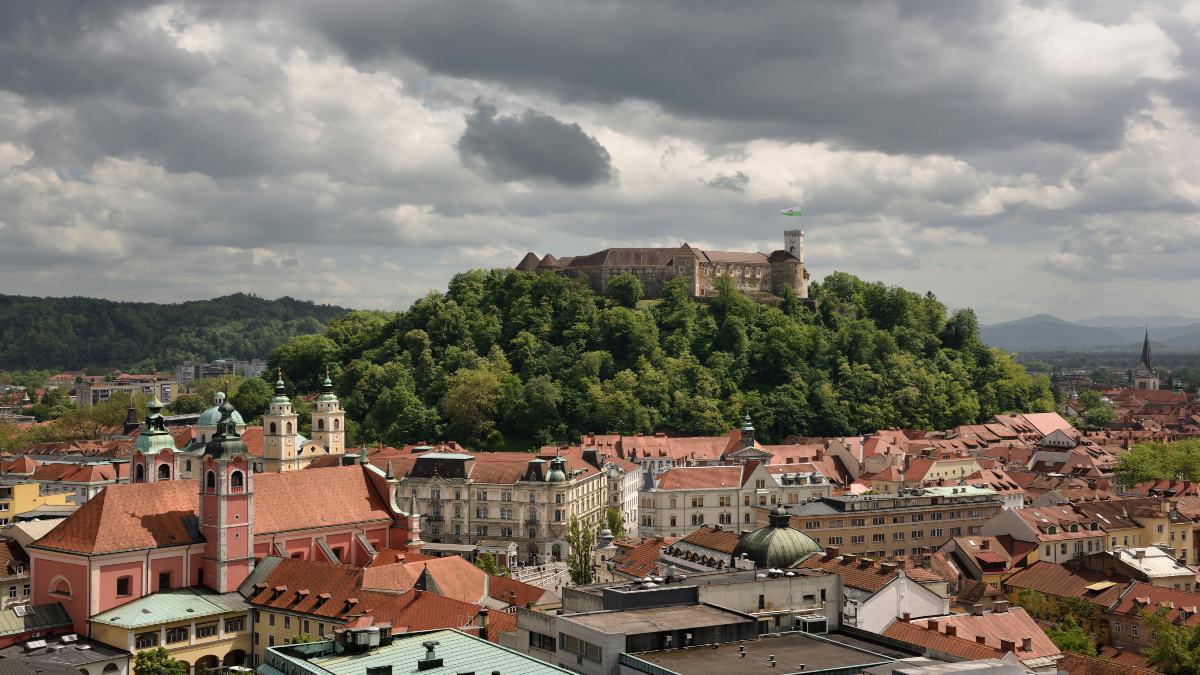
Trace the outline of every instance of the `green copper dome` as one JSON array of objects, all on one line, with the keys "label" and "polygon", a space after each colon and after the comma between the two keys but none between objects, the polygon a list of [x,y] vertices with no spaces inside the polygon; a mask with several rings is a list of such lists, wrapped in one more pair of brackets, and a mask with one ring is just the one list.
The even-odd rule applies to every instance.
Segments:
[{"label": "green copper dome", "polygon": [[790,512],[781,504],[771,511],[768,526],[743,535],[733,553],[734,558],[738,558],[744,553],[753,561],[758,568],[771,568],[788,569],[810,554],[821,551],[821,547],[809,536],[789,526]]},{"label": "green copper dome", "polygon": [[321,387],[321,393],[317,400],[320,401],[336,401],[338,400],[336,396],[333,392],[333,383],[329,376],[328,369],[326,369],[325,378]]},{"label": "green copper dome", "polygon": [[566,482],[568,478],[565,471],[566,461],[561,457],[557,457],[550,462],[550,470],[546,479],[547,482]]},{"label": "green copper dome", "polygon": [[[226,393],[218,391],[214,396],[213,405],[200,414],[196,423],[198,427],[216,427],[220,419],[221,415],[220,408],[226,399]],[[240,426],[244,426],[244,421],[240,413],[235,410],[232,414],[232,418],[235,423]]]},{"label": "green copper dome", "polygon": [[141,431],[134,442],[134,448],[146,455],[156,454],[164,449],[176,450],[174,439],[166,428],[165,421],[161,413],[163,405],[156,395],[152,395],[151,399],[147,404],[147,416]]},{"label": "green copper dome", "polygon": [[221,418],[217,425],[217,431],[205,447],[204,454],[216,458],[229,458],[234,456],[248,454],[246,445],[237,429],[237,424],[233,421],[232,416],[236,411],[230,402],[226,401],[220,407]]}]

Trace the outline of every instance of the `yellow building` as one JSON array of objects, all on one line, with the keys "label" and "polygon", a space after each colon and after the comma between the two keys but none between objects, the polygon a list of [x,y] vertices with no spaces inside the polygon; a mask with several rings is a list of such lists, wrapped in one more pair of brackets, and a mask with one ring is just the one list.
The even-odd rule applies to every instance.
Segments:
[{"label": "yellow building", "polygon": [[201,588],[185,588],[153,593],[97,615],[91,619],[91,637],[98,641],[129,652],[135,656],[141,651],[163,646],[173,659],[183,662],[197,675],[206,670],[220,667],[247,664],[251,648],[249,609],[237,593],[218,594]]},{"label": "yellow building", "polygon": [[1174,557],[1185,564],[1189,562],[1190,536],[1193,525],[1192,521],[1178,512],[1167,501],[1154,497],[1143,497],[1093,502],[1084,502],[1075,506],[1076,511],[1099,522],[1107,534],[1105,550],[1112,552],[1124,549],[1162,545],[1167,546]]},{"label": "yellow building", "polygon": [[0,525],[5,525],[12,521],[15,514],[25,513],[43,505],[60,506],[68,505],[68,494],[40,494],[40,485],[36,483],[20,483],[0,486]]}]

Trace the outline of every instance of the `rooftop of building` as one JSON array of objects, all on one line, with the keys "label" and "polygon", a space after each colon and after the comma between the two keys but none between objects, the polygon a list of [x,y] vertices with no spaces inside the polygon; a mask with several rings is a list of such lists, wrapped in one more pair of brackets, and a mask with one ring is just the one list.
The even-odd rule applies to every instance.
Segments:
[{"label": "rooftop of building", "polygon": [[237,612],[246,612],[246,606],[238,593],[218,593],[199,587],[192,587],[156,592],[136,599],[92,617],[91,622],[126,629],[133,629],[166,623],[191,620]]},{"label": "rooftop of building", "polygon": [[127,656],[126,652],[72,633],[56,637],[50,637],[28,641],[0,649],[0,661],[17,660],[27,663],[37,672],[42,672],[45,665],[56,665],[77,672],[79,667],[89,664]]},{"label": "rooftop of building", "polygon": [[62,603],[48,603],[39,605],[26,605],[20,608],[14,606],[0,611],[0,636],[8,636],[60,627],[68,627],[73,624]]},{"label": "rooftop of building", "polygon": [[1124,563],[1138,570],[1149,578],[1174,577],[1185,575],[1195,575],[1197,570],[1179,561],[1167,550],[1157,545],[1143,548],[1116,548],[1112,554]]},{"label": "rooftop of building", "polygon": [[279,675],[301,673],[316,673],[322,675],[360,675],[373,667],[390,667],[395,672],[415,672],[418,668],[417,663],[428,655],[425,643],[436,642],[434,658],[441,660],[441,665],[420,670],[428,675],[444,675],[474,672],[482,673],[499,671],[505,675],[528,675],[557,674],[571,672],[456,630],[447,629],[412,633],[396,637],[390,643],[359,654],[334,654],[334,643],[330,641],[269,648],[266,663],[258,668],[263,675]]},{"label": "rooftop of building", "polygon": [[751,616],[707,604],[665,606],[628,610],[598,611],[562,616],[561,618],[606,634],[634,635],[709,626],[729,625],[755,620]]},{"label": "rooftop of building", "polygon": [[[726,675],[730,673],[768,672],[789,673],[846,669],[839,672],[858,672],[858,668],[889,663],[912,655],[840,634],[824,636],[800,633],[765,638],[749,641],[721,643],[714,648],[710,646],[636,653],[629,659],[623,659],[623,665],[633,670],[662,675],[662,671],[691,675]],[[649,668],[639,668],[639,663],[649,664]],[[769,665],[772,655],[777,666]]]}]

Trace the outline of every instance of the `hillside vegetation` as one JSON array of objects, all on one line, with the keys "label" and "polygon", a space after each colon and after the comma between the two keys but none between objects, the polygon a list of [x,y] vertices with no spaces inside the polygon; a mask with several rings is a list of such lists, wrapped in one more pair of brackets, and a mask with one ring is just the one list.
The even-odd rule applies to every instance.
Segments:
[{"label": "hillside vegetation", "polygon": [[1009,355],[981,344],[974,314],[967,309],[950,315],[937,299],[836,272],[812,288],[815,310],[788,296],[776,307],[751,302],[722,279],[718,295],[705,303],[690,300],[681,281],[669,284],[661,301],[640,301],[641,287],[631,275],[614,281],[608,298],[598,296],[580,282],[557,275],[495,270],[467,272],[454,277],[445,293],[428,295],[401,313],[353,312],[334,319],[325,333],[294,338],[271,354],[271,367],[282,366],[290,385],[301,391],[315,390],[325,363],[330,363],[357,441],[399,443],[446,438],[490,448],[563,440],[585,432],[721,434],[750,414],[762,439],[780,440],[791,434],[844,435],[888,427],[944,428],[1012,410],[1049,410],[1054,404],[1047,379],[1028,375]]},{"label": "hillside vegetation", "polygon": [[262,357],[295,335],[323,331],[332,319],[348,310],[285,297],[273,301],[241,293],[208,300],[169,304],[112,301],[82,297],[46,298],[0,295],[0,370],[51,370],[117,367],[127,369],[169,368],[188,358]]}]

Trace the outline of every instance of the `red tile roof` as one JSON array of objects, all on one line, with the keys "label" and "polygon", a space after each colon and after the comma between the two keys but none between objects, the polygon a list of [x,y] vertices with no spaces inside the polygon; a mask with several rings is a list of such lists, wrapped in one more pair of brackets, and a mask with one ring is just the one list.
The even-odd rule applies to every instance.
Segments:
[{"label": "red tile roof", "polygon": [[1106,608],[1112,606],[1131,582],[1129,578],[1118,575],[1110,575],[1104,572],[1075,567],[1070,567],[1046,561],[1038,561],[1026,569],[1020,570],[1004,579],[1005,589],[1027,589],[1037,591],[1055,597],[1071,597],[1083,599]]},{"label": "red tile roof", "polygon": [[1145,612],[1154,612],[1160,609],[1165,610],[1165,618],[1178,626],[1181,609],[1186,609],[1189,615],[1185,622],[1191,626],[1200,625],[1200,593],[1172,589],[1155,586],[1147,583],[1135,581],[1133,586],[1109,612],[1114,615],[1138,616]]},{"label": "red tile roof", "polygon": [[[377,623],[386,622],[392,625],[394,634],[443,628],[461,628],[471,626],[477,622],[480,606],[428,592],[413,590],[391,598],[370,610],[368,615]],[[504,613],[494,610],[491,615],[498,616]],[[489,629],[497,623],[489,619]],[[501,620],[496,628],[502,628],[505,622]]]},{"label": "red tile roof", "polygon": [[741,538],[740,534],[736,531],[705,526],[695,530],[675,543],[685,543],[726,554],[731,556]]},{"label": "red tile roof", "polygon": [[948,581],[933,570],[907,566],[885,571],[883,563],[855,556],[840,555],[834,556],[829,551],[808,556],[794,567],[798,569],[820,569],[841,575],[845,586],[876,593],[898,576],[901,569],[911,580],[922,584]]},{"label": "red tile roof", "polygon": [[[110,485],[65,519],[37,543],[38,547],[88,554],[96,554],[180,545],[202,541],[198,532],[184,523],[193,521],[198,511],[198,484],[196,480],[174,480],[148,483]],[[355,465],[312,471],[256,474],[254,478],[255,535],[392,520],[386,505],[364,473],[364,467]]]},{"label": "red tile roof", "polygon": [[[323,617],[340,618],[358,614],[389,601],[396,596],[366,591],[362,588],[363,570],[351,567],[318,561],[281,558],[275,568],[255,587],[247,598],[247,602],[256,607],[284,610]],[[353,605],[348,601],[352,598],[358,599]]]},{"label": "red tile roof", "polygon": [[741,485],[743,465],[735,466],[685,467],[673,467],[658,475],[658,489],[663,490],[684,490],[707,489],[736,488]]},{"label": "red tile roof", "polygon": [[[970,659],[989,658],[989,656],[977,656],[983,648],[1002,655],[1001,640],[1012,640],[1015,644],[1017,657],[1023,662],[1035,659],[1058,658],[1062,653],[1032,618],[1019,606],[1002,612],[986,612],[978,616],[971,614],[957,614],[927,619],[915,619],[909,622],[897,620],[884,631],[884,635]],[[1031,648],[1027,651],[1023,650],[1022,643],[1025,637],[1031,638]],[[955,635],[951,636],[946,634],[949,625],[954,626]]]},{"label": "red tile roof", "polygon": [[640,578],[657,571],[657,564],[662,547],[669,542],[661,538],[643,540],[639,543],[634,544],[623,542],[616,542],[619,550],[613,556],[612,561],[616,572],[632,577]]},{"label": "red tile roof", "polygon": [[489,576],[488,595],[509,605],[523,607],[539,604],[548,593],[545,589],[498,575]]}]

